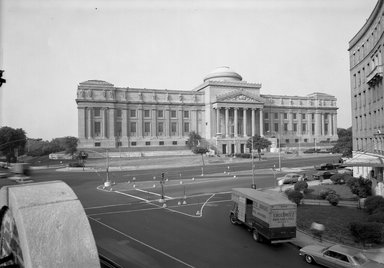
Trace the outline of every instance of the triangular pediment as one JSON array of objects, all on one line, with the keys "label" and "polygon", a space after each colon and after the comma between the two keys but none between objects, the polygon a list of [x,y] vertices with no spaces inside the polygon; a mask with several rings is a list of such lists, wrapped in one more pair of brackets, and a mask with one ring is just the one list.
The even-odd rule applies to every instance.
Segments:
[{"label": "triangular pediment", "polygon": [[216,101],[219,102],[224,102],[243,103],[264,103],[264,99],[260,97],[247,92],[242,90],[238,90],[236,91],[227,93],[227,94],[220,95],[216,97]]}]

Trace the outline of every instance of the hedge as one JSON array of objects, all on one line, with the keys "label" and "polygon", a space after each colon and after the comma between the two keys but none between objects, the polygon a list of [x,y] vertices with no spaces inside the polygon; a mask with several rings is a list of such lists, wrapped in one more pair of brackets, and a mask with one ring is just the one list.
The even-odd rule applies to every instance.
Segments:
[{"label": "hedge", "polygon": [[383,207],[384,209],[384,198],[381,196],[369,196],[371,197],[367,197],[364,203],[366,213],[367,212],[369,213],[367,214],[372,214],[375,210]]},{"label": "hedge", "polygon": [[352,235],[355,239],[357,241],[361,241],[363,244],[368,243],[375,243],[380,244],[383,240],[384,223],[370,222],[352,222],[349,227]]}]

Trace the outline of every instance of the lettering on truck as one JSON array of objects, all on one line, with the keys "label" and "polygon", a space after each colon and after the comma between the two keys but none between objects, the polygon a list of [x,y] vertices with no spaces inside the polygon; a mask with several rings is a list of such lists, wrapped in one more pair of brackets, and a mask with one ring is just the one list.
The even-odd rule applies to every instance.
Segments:
[{"label": "lettering on truck", "polygon": [[283,210],[278,209],[280,210],[273,210],[272,213],[271,227],[294,226],[296,225],[296,214],[295,210],[291,209]]}]

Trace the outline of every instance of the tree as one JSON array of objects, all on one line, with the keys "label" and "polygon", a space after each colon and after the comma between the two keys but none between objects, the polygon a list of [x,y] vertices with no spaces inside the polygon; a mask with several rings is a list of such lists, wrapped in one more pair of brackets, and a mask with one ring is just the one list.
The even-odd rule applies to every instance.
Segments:
[{"label": "tree", "polygon": [[338,128],[337,131],[338,137],[339,137],[337,142],[332,149],[333,154],[334,153],[341,153],[343,156],[350,157],[352,156],[352,129],[351,127],[347,129]]},{"label": "tree", "polygon": [[16,129],[14,129],[10,127],[4,127],[0,128],[0,152],[4,155],[5,155],[7,163],[8,162],[15,162],[16,158],[15,154],[21,155],[24,154],[24,150],[26,142],[26,135],[24,130],[20,128]]},{"label": "tree", "polygon": [[[252,149],[256,149],[258,153],[259,160],[261,160],[261,150],[268,148],[271,144],[272,143],[268,140],[264,138],[259,135],[256,135],[248,139],[246,147],[250,149]],[[253,142],[253,147],[252,145]],[[253,154],[253,150],[252,151]]]},{"label": "tree", "polygon": [[198,147],[200,143],[201,139],[201,136],[195,132],[191,132],[190,131],[189,136],[187,143],[187,146],[191,149],[193,150],[193,148]]}]

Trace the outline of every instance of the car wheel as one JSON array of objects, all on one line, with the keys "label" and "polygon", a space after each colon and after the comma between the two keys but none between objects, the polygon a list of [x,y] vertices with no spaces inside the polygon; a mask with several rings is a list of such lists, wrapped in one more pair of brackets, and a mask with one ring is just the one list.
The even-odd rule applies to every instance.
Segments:
[{"label": "car wheel", "polygon": [[308,264],[312,264],[314,261],[312,257],[313,256],[307,255],[305,255],[305,260]]},{"label": "car wheel", "polygon": [[237,220],[234,214],[231,214],[230,217],[230,222],[235,225],[237,224]]},{"label": "car wheel", "polygon": [[260,235],[257,230],[253,230],[253,234],[252,235],[254,240],[258,242],[261,242],[262,240]]}]

